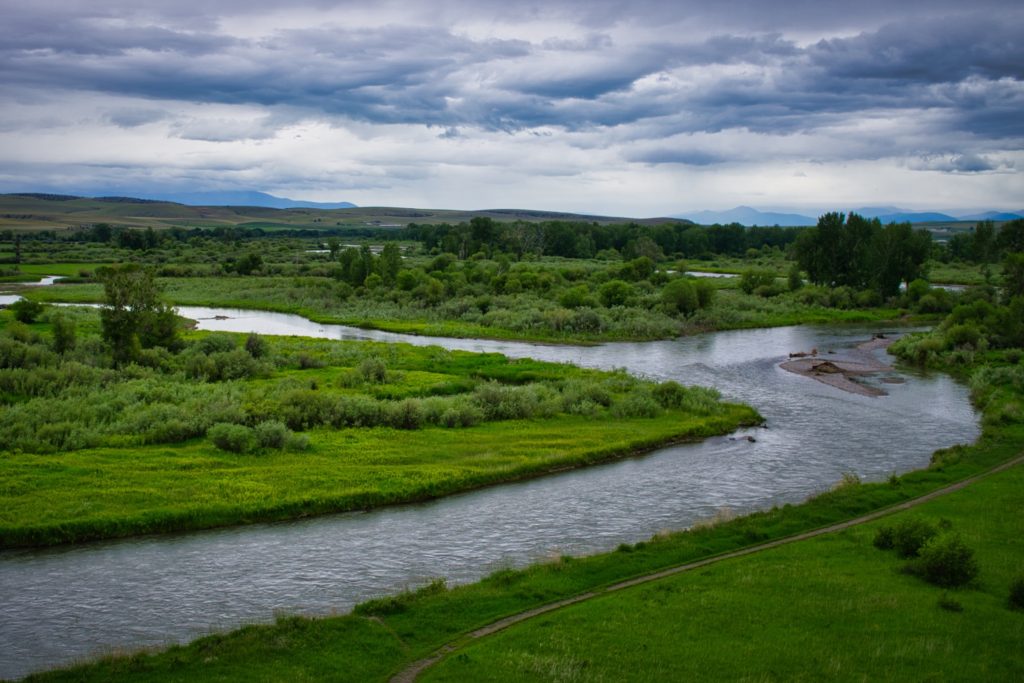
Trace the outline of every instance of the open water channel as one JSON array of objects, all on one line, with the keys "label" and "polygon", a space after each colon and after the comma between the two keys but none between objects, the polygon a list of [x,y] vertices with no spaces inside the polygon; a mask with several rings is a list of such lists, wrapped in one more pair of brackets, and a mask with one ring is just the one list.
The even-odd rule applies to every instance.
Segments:
[{"label": "open water channel", "polygon": [[296,316],[240,310],[181,307],[181,314],[199,320],[200,329],[408,342],[606,368],[625,368],[638,375],[717,387],[726,398],[754,405],[766,419],[768,427],[660,450],[644,456],[411,505],[311,519],[168,536],[139,538],[52,549],[0,552],[0,677],[13,677],[113,651],[165,645],[245,623],[269,621],[281,613],[322,614],[346,611],[358,602],[444,576],[451,583],[471,581],[499,568],[522,565],[562,554],[591,553],[642,540],[664,530],[683,529],[726,508],[739,513],[802,500],[835,484],[848,471],[870,481],[925,466],[934,449],[974,440],[980,431],[965,388],[946,376],[898,372],[904,383],[884,385],[890,395],[876,398],[853,395],[778,368],[789,352],[848,348],[887,328],[803,326],[713,333],[679,340],[584,347],[418,337],[316,324]]}]

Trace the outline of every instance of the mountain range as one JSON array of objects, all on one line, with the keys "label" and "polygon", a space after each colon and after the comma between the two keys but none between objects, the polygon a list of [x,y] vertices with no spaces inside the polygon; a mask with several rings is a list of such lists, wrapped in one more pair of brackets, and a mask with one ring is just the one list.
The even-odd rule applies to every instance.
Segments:
[{"label": "mountain range", "polygon": [[[740,206],[726,211],[702,211],[674,214],[673,217],[690,220],[701,225],[736,223],[747,226],[812,226],[817,224],[817,217],[794,213],[767,212],[744,206]],[[863,207],[850,210],[867,218],[878,218],[884,225],[893,222],[906,222],[915,223],[938,222],[978,221],[982,220],[1005,221],[1024,217],[1024,210],[1012,212],[998,211],[978,212],[965,215],[953,215],[936,212],[919,212],[909,211],[896,207]]]},{"label": "mountain range", "polygon": [[331,209],[354,208],[355,204],[348,202],[332,202],[328,203],[293,200],[255,191],[225,191],[213,192],[147,193],[135,195],[142,199],[170,202],[193,206],[239,206],[284,209],[303,208],[327,210]]}]

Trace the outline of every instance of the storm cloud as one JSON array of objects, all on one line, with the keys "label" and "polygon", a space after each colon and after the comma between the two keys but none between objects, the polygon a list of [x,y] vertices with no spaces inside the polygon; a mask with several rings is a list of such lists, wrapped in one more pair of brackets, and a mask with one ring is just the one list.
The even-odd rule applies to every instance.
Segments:
[{"label": "storm cloud", "polygon": [[[619,180],[631,172],[646,185],[659,172],[662,192],[681,181],[680,173],[746,174],[784,163],[790,177],[808,177],[797,165],[872,162],[915,177],[1015,175],[1024,145],[1024,14],[1013,2],[937,2],[791,3],[722,2],[710,7],[690,2],[461,2],[413,3],[309,2],[287,6],[274,2],[43,2],[31,4],[3,1],[5,21],[0,28],[0,80],[6,103],[0,106],[0,188],[18,191],[55,183],[39,170],[61,162],[57,148],[39,151],[38,144],[63,146],[62,174],[81,164],[116,169],[128,153],[104,155],[83,137],[107,137],[109,147],[149,139],[158,166],[168,154],[185,153],[192,159],[232,158],[254,170],[231,181],[293,188],[320,196],[334,187],[393,188],[393,205],[431,196],[444,179],[460,182],[459,167],[479,167],[479,159],[502,159],[479,179],[555,176],[575,199],[553,206],[554,190],[534,204],[577,210],[595,181],[595,161]],[[303,149],[312,136],[336,146],[336,155],[307,154],[308,172],[274,160]],[[36,130],[37,154],[3,131],[32,135],[35,120],[50,122]],[[1005,179],[991,184],[990,201],[1009,201]],[[190,175],[179,170],[162,176],[187,185]],[[381,202],[379,192],[345,199]],[[964,203],[986,195],[973,184]],[[927,201],[919,188],[907,203]]]}]

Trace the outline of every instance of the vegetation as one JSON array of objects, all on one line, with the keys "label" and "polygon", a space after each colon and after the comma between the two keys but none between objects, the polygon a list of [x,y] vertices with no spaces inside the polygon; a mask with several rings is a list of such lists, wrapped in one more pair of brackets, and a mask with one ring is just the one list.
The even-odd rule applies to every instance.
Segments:
[{"label": "vegetation", "polygon": [[[975,401],[985,414],[980,443],[937,452],[930,468],[875,484],[850,483],[808,501],[623,547],[612,553],[497,572],[479,583],[451,588],[442,583],[364,603],[349,615],[320,619],[286,618],[158,652],[116,658],[38,677],[47,680],[316,679],[378,681],[470,630],[507,615],[650,572],[838,521],[908,499],[1006,460],[1024,443],[1024,385],[1016,222],[972,234],[970,258],[953,255],[952,246],[928,245],[931,262],[978,286],[962,294],[931,287],[913,248],[925,239],[901,227],[868,225],[852,254],[894,263],[885,279],[861,278],[868,267],[858,260],[834,271],[792,268],[802,240],[822,253],[812,231],[749,231],[728,226],[557,225],[558,221],[501,224],[479,220],[457,225],[420,225],[353,247],[329,240],[323,254],[306,251],[320,244],[246,228],[134,230],[97,225],[85,231],[17,236],[18,270],[8,277],[64,272],[72,283],[33,291],[31,300],[102,301],[99,264],[128,260],[155,267],[153,284],[175,303],[249,306],[408,332],[568,341],[659,337],[704,329],[920,315],[945,320],[932,332],[894,345],[901,358],[969,376]],[[626,375],[433,349],[181,332],[156,343],[136,326],[120,356],[96,313],[49,308],[29,325],[0,312],[0,443],[2,543],[36,544],[290,517],[430,497],[629,453],[677,438],[720,432],[757,415],[703,390],[642,382]],[[966,679],[1020,677],[1019,619],[1007,606],[1018,596],[1020,519],[991,511],[1020,508],[1020,468],[921,509],[923,532],[914,534],[914,571],[956,591],[954,599],[919,581],[868,544],[895,545],[900,518],[888,533],[868,528],[800,544],[593,602],[521,627],[451,659],[430,675],[469,678],[503,675],[548,679],[635,672],[648,677],[689,678],[713,669],[728,678],[757,677],[769,668],[783,678],[914,677],[952,673]],[[706,283],[684,276],[685,262],[710,257],[699,269],[744,273],[745,277]],[[890,651],[893,634],[919,633],[923,639]],[[845,229],[852,220],[824,217],[816,230]],[[835,653],[836,627],[850,649]],[[951,519],[959,537],[944,532],[940,519]]]},{"label": "vegetation", "polygon": [[[985,582],[938,596],[935,588],[898,571],[885,554],[867,552],[872,534],[871,526],[813,539],[608,595],[521,624],[463,648],[420,677],[425,681],[473,680],[486,681],[614,678],[620,680],[758,679],[768,676],[781,679],[1016,680],[1024,670],[1024,660],[1016,645],[1024,629],[1020,616],[1006,608],[1005,596],[1024,549],[1019,542],[1024,522],[992,511],[1017,509],[1024,501],[1024,471],[1019,467],[895,518],[897,525],[909,517],[947,518],[975,540]],[[963,546],[952,535],[947,542],[929,544],[960,556]]]},{"label": "vegetation", "polygon": [[106,318],[92,309],[50,308],[30,327],[0,312],[0,481],[0,545],[48,544],[123,535],[279,519],[421,499],[638,452],[672,440],[709,436],[761,419],[749,408],[719,402],[715,391],[639,380],[621,372],[601,372],[527,360],[398,345],[190,333],[175,347],[134,348],[130,361],[120,357],[117,345],[103,342]]}]

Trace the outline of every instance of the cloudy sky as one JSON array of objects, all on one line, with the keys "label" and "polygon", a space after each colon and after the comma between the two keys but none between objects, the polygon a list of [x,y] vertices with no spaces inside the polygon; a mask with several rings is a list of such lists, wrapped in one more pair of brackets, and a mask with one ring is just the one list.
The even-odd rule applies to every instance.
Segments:
[{"label": "cloudy sky", "polygon": [[0,192],[49,191],[89,194],[230,190],[258,190],[298,199],[441,208],[517,207],[641,216],[747,205],[805,210],[882,205],[937,209],[1020,209],[1024,207],[1024,9],[1019,0],[861,0],[577,1],[457,0],[437,1],[247,0],[0,0]]}]

